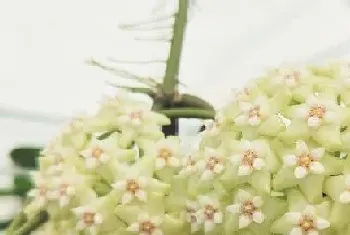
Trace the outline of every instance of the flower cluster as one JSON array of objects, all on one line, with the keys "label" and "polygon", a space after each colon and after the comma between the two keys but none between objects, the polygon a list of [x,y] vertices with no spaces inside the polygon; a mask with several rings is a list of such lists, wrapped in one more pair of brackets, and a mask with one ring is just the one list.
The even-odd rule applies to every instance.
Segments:
[{"label": "flower cluster", "polygon": [[214,120],[207,124],[201,135],[201,142],[190,152],[182,153],[179,137],[164,137],[160,126],[170,124],[167,118],[150,110],[146,104],[134,100],[126,94],[106,101],[96,115],[77,119],[43,151],[40,161],[40,169],[35,178],[35,188],[28,194],[34,198],[24,211],[29,214],[44,208],[49,212],[51,220],[40,229],[46,234],[80,234],[81,230],[88,234],[134,234],[147,235],[190,234],[268,235],[273,234],[300,235],[337,235],[350,234],[350,170],[349,154],[350,148],[350,66],[342,62],[324,66],[299,68],[295,67],[286,67],[275,69],[249,83],[243,90],[234,92],[233,99],[219,110]]}]

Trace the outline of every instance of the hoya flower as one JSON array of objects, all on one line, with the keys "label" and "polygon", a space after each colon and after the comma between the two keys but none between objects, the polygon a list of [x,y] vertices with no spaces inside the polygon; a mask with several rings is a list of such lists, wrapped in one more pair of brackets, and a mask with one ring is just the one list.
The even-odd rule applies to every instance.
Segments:
[{"label": "hoya flower", "polygon": [[250,193],[248,191],[242,190],[240,189],[237,194],[237,200],[235,204],[229,205],[226,209],[233,214],[238,214],[239,216],[239,229],[241,229],[247,227],[253,222],[257,223],[259,224],[263,222],[266,216],[262,213],[261,208],[263,204],[263,199],[259,196],[254,196]]},{"label": "hoya flower", "polygon": [[197,162],[197,158],[193,155],[189,155],[183,158],[181,162],[182,168],[179,172],[179,175],[182,176],[188,176],[196,172],[197,172],[198,168]]},{"label": "hoya flower", "polygon": [[249,88],[250,87],[244,87],[242,90],[232,89],[231,92],[232,101],[236,101],[241,102],[248,101],[250,97],[251,92]]},{"label": "hoya flower", "polygon": [[121,199],[121,203],[124,204],[130,203],[135,197],[139,200],[145,202],[147,199],[147,195],[146,188],[148,184],[146,177],[138,175],[137,174],[133,172],[129,172],[125,177],[125,179],[118,180],[111,186],[115,189],[123,192],[122,198]]},{"label": "hoya flower", "polygon": [[143,106],[138,106],[134,105],[136,106],[128,106],[123,108],[123,113],[121,116],[117,117],[118,122],[122,125],[130,126],[135,127],[139,127],[143,124],[145,120],[149,120],[151,117],[151,112],[147,106],[147,108]]},{"label": "hoya flower", "polygon": [[253,142],[246,140],[242,140],[239,147],[240,151],[238,154],[234,154],[230,159],[233,164],[239,166],[238,169],[238,175],[242,176],[246,175],[250,175],[254,170],[262,170],[265,166],[266,164],[263,151],[261,144],[257,142]]},{"label": "hoya flower", "polygon": [[309,205],[301,212],[290,212],[286,213],[286,216],[288,220],[292,223],[294,227],[292,229],[289,233],[291,235],[316,235],[320,234],[321,231],[330,227],[330,222],[325,219],[318,217],[315,211],[314,207]]},{"label": "hoya flower", "polygon": [[72,182],[72,178],[71,180],[66,179],[62,177],[56,177],[58,178],[54,178],[53,181],[54,189],[52,193],[52,199],[57,199],[61,208],[66,206],[69,204],[71,197],[73,197],[74,196],[76,192],[75,187]]},{"label": "hoya flower", "polygon": [[337,112],[337,104],[333,101],[329,99],[318,97],[314,95],[310,95],[307,99],[305,103],[296,109],[295,114],[298,117],[306,120],[309,127],[319,127],[323,122],[328,123],[334,123],[339,121],[340,117]]},{"label": "hoya flower", "polygon": [[257,126],[269,115],[270,109],[268,101],[265,97],[261,96],[251,103],[245,102],[240,102],[240,107],[242,114],[235,118],[234,120],[236,124],[236,125],[243,126],[249,125],[252,126]]},{"label": "hoya flower", "polygon": [[161,139],[161,140],[157,142],[156,147],[156,169],[158,170],[162,169],[167,166],[170,167],[177,167],[181,164],[178,158],[179,152],[180,151],[179,142],[174,139],[170,138],[166,138],[168,139]]},{"label": "hoya flower", "polygon": [[101,224],[103,222],[103,218],[101,214],[97,212],[96,211],[93,207],[87,206],[81,206],[83,207],[79,207],[72,209],[73,213],[77,216],[79,220],[75,228],[79,231],[85,230],[89,232],[90,234],[91,235],[96,235],[97,233],[97,226]]},{"label": "hoya flower", "polygon": [[345,204],[350,203],[350,175],[345,175],[345,179],[344,181],[346,189],[341,193],[339,198],[340,202],[344,203]]},{"label": "hoya flower", "polygon": [[197,232],[200,228],[200,222],[197,217],[198,209],[199,211],[199,206],[198,202],[192,201],[187,201],[186,204],[186,220],[189,224],[190,222],[191,229],[191,233]]},{"label": "hoya flower", "polygon": [[277,73],[275,77],[273,79],[272,77],[272,82],[279,85],[284,85],[290,88],[292,88],[298,86],[303,79],[311,74],[310,71],[304,69],[286,68],[281,68],[277,70]]},{"label": "hoya flower", "polygon": [[283,157],[283,159],[285,166],[290,166],[295,167],[294,174],[297,179],[301,179],[308,175],[310,172],[314,174],[321,174],[326,170],[320,161],[323,156],[325,152],[325,148],[317,148],[309,150],[307,145],[304,141],[300,140],[296,142],[296,148],[295,155],[287,155]]},{"label": "hoya flower", "polygon": [[221,123],[219,119],[216,119],[212,120],[208,120],[204,121],[204,125],[205,129],[204,128],[203,134],[207,135],[211,135],[212,136],[218,134],[220,129]]},{"label": "hoya flower", "polygon": [[161,217],[157,216],[151,216],[147,213],[141,212],[138,216],[138,222],[132,223],[127,229],[128,231],[137,233],[140,235],[163,235],[163,232],[161,228],[162,221]]},{"label": "hoya flower", "polygon": [[43,206],[52,198],[50,186],[49,186],[47,181],[41,173],[37,173],[35,174],[34,175],[34,181],[35,187],[28,192],[28,196],[34,198],[34,202],[38,204],[39,208]]},{"label": "hoya flower", "polygon": [[199,222],[204,223],[204,228],[205,232],[213,231],[216,225],[217,224],[221,224],[223,220],[223,215],[220,208],[220,204],[218,200],[208,196],[199,196],[199,202],[200,208],[197,213],[197,215]]},{"label": "hoya flower", "polygon": [[108,148],[107,144],[104,143],[103,140],[93,139],[90,144],[90,146],[86,149],[80,152],[80,153],[85,159],[85,161],[86,167],[90,169],[98,166],[101,164],[105,164],[109,161],[110,157],[106,152]]},{"label": "hoya flower", "polygon": [[224,157],[220,151],[210,148],[205,148],[204,153],[204,159],[202,159],[197,163],[198,165],[198,169],[202,172],[201,176],[201,180],[208,180],[213,179],[215,175],[221,174],[224,170],[225,168],[225,164]]}]

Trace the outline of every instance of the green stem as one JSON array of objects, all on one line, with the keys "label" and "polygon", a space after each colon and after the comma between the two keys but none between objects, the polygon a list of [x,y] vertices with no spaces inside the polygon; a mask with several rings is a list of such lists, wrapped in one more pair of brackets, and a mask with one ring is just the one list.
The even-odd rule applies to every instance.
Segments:
[{"label": "green stem", "polygon": [[173,94],[175,88],[178,83],[178,79],[179,67],[181,55],[183,44],[184,34],[187,22],[188,6],[188,0],[179,0],[179,6],[177,14],[175,14],[173,37],[171,41],[170,51],[169,56],[166,62],[166,70],[164,79],[163,84],[163,91],[165,95],[170,96]]},{"label": "green stem", "polygon": [[36,214],[33,218],[29,219],[23,226],[14,233],[12,234],[17,235],[28,235],[30,234],[42,225],[48,221],[49,217],[47,212],[45,211],[40,211],[40,212]]},{"label": "green stem", "polygon": [[187,108],[191,107],[195,108],[208,110],[210,111],[214,111],[214,107],[211,104],[204,100],[199,97],[193,95],[187,94],[181,94],[181,97],[179,101],[174,104],[175,107],[187,107]]},{"label": "green stem", "polygon": [[13,220],[9,227],[7,228],[6,233],[8,235],[10,235],[14,233],[16,229],[18,229],[21,225],[25,223],[27,219],[25,214],[22,212],[16,216]]},{"label": "green stem", "polygon": [[159,112],[165,115],[170,118],[190,118],[209,119],[213,119],[215,115],[215,111],[203,110],[203,109],[183,108],[171,108],[173,109],[169,109],[159,110]]}]

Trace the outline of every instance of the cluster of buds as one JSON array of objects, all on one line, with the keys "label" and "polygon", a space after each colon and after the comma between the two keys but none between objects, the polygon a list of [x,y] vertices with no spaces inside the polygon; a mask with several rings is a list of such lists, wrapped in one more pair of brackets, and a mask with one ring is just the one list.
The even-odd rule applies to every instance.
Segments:
[{"label": "cluster of buds", "polygon": [[265,235],[275,234],[290,235],[339,235],[350,234],[350,170],[350,160],[348,156],[350,149],[350,93],[349,82],[350,66],[345,63],[336,63],[321,67],[285,67],[270,71],[265,75],[254,80],[240,92],[235,92],[234,99],[220,109],[214,122],[200,134],[201,141],[189,152],[182,152],[179,137],[164,137],[160,126],[170,124],[167,118],[150,110],[148,106],[124,95],[105,101],[96,115],[79,119],[52,143],[40,159],[40,168],[35,188],[29,194],[35,198],[24,210],[29,214],[41,209],[47,210],[50,215],[50,221],[37,231],[46,234],[81,234],[81,230],[88,234],[137,234],[141,235],[196,234]]}]

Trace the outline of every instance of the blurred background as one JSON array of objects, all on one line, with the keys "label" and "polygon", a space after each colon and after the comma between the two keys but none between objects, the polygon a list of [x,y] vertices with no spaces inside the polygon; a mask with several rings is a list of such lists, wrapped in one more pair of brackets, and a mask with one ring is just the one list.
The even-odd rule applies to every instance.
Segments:
[{"label": "blurred background", "polygon": [[[0,188],[6,190],[13,187],[15,166],[9,155],[15,148],[44,146],[69,119],[83,112],[93,111],[102,96],[115,93],[115,89],[106,84],[106,80],[115,81],[116,77],[105,71],[86,65],[85,61],[90,58],[125,60],[164,60],[168,53],[168,43],[139,42],[135,34],[119,30],[118,25],[151,17],[162,0],[74,0],[49,1],[45,0],[9,0],[0,2]],[[350,0],[195,0],[190,11],[179,77],[182,83],[186,84],[186,90],[209,101],[217,107],[229,97],[231,88],[241,87],[248,79],[263,73],[265,69],[285,63],[321,63],[326,60],[350,57]],[[0,220],[6,220],[20,209],[20,199],[12,196],[2,196],[0,200],[1,207],[0,212]],[[150,65],[129,66],[128,70],[145,76],[160,77],[164,74],[164,64],[158,63]],[[197,120],[182,120],[180,135],[194,135],[201,123]],[[164,0],[170,7],[174,0]]]}]

